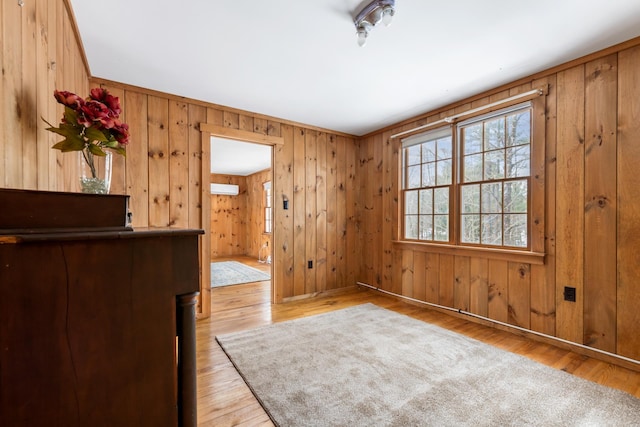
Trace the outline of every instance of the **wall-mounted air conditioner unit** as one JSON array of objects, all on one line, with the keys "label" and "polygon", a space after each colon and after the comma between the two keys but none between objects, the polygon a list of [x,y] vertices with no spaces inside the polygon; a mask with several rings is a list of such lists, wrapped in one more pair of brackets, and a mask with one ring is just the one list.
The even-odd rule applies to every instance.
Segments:
[{"label": "wall-mounted air conditioner unit", "polygon": [[211,183],[211,194],[222,195],[239,195],[239,186],[232,184],[227,184]]}]

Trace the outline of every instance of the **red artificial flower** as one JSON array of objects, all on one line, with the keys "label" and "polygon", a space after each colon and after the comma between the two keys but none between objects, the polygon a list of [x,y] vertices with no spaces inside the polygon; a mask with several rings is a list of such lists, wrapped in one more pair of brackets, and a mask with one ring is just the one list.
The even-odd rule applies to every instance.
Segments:
[{"label": "red artificial flower", "polygon": [[59,103],[64,105],[77,111],[84,105],[84,99],[73,93],[66,91],[62,91],[54,90],[54,97]]},{"label": "red artificial flower", "polygon": [[95,122],[99,122],[104,128],[109,129],[113,128],[115,124],[115,120],[107,106],[100,101],[92,100],[88,100],[81,108],[82,113],[78,117],[78,122],[87,127],[92,126]]},{"label": "red artificial flower", "polygon": [[113,96],[105,89],[99,87],[91,90],[90,97],[92,99],[100,102],[106,105],[109,109],[111,113],[109,114],[113,117],[118,117],[121,112],[120,102],[118,98]]},{"label": "red artificial flower", "polygon": [[129,127],[127,123],[122,123],[118,120],[116,120],[116,125],[110,130],[115,139],[122,145],[127,145],[129,142]]}]

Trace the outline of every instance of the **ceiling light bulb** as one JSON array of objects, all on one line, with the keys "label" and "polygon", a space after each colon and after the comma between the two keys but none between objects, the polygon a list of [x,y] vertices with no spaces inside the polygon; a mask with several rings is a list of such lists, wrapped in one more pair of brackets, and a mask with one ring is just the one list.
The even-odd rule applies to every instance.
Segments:
[{"label": "ceiling light bulb", "polygon": [[358,41],[358,45],[361,47],[365,45],[368,34],[367,30],[365,28],[361,27],[360,27],[357,32]]},{"label": "ceiling light bulb", "polygon": [[382,21],[385,26],[390,26],[394,15],[394,8],[390,6],[385,6],[383,9],[382,17]]}]

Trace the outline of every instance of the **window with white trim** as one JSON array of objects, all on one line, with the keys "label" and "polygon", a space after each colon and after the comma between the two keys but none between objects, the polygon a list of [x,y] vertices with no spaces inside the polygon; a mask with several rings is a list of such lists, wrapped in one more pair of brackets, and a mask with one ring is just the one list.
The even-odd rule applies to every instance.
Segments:
[{"label": "window with white trim", "polygon": [[411,136],[402,140],[402,182],[403,222],[402,233],[404,240],[512,249],[528,249],[530,245],[530,222],[532,105],[528,102],[442,128]]},{"label": "window with white trim", "polygon": [[271,194],[271,182],[270,181],[263,183],[264,207],[264,233],[272,233],[272,217]]}]

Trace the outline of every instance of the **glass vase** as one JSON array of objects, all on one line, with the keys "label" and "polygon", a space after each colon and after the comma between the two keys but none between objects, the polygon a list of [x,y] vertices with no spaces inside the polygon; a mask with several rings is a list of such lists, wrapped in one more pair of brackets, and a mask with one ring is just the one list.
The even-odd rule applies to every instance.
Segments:
[{"label": "glass vase", "polygon": [[98,194],[109,194],[112,168],[112,153],[109,151],[106,152],[106,156],[97,156],[87,150],[79,151],[80,188],[83,193]]}]

